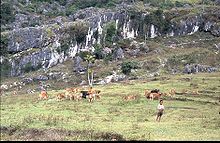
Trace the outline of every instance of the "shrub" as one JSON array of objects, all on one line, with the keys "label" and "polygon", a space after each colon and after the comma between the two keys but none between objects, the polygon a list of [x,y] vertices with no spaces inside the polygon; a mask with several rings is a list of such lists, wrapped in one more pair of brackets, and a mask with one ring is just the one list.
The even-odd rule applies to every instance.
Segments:
[{"label": "shrub", "polygon": [[34,70],[33,66],[32,66],[31,62],[28,62],[23,68],[24,72],[29,72]]},{"label": "shrub", "polygon": [[82,22],[79,22],[75,23],[66,29],[66,31],[69,35],[71,39],[72,38],[71,40],[75,40],[74,39],[78,42],[76,43],[81,43],[81,42],[85,41],[86,36],[89,28],[87,24],[87,23]]},{"label": "shrub", "polygon": [[121,66],[122,73],[127,74],[125,75],[129,75],[131,73],[131,69],[135,69],[139,68],[138,65],[138,63],[134,61],[131,61],[127,62],[123,62]]},{"label": "shrub", "polygon": [[4,60],[0,65],[1,73],[1,77],[6,77],[10,76],[11,66],[10,62],[8,60]]},{"label": "shrub", "polygon": [[94,54],[96,59],[100,59],[104,58],[104,56],[102,52],[102,49],[100,45],[96,44],[94,47],[95,49]]},{"label": "shrub", "polygon": [[8,53],[7,49],[8,43],[8,35],[6,34],[1,34],[0,45],[1,43],[0,56],[6,56]]},{"label": "shrub", "polygon": [[13,12],[13,8],[11,3],[9,2],[1,2],[1,25],[4,24],[6,24],[10,22],[14,21],[15,17],[14,13]]},{"label": "shrub", "polygon": [[106,24],[105,27],[106,36],[105,40],[110,43],[114,42],[113,41],[113,36],[117,35],[116,34],[116,29],[115,22],[110,22]]}]

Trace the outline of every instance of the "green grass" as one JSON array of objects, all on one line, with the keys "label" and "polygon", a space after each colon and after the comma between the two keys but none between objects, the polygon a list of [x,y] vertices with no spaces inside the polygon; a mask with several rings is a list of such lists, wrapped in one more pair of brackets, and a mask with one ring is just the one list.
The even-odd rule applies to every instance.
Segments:
[{"label": "green grass", "polygon": [[[89,103],[86,99],[78,102],[66,100],[59,102],[54,99],[56,94],[62,91],[49,91],[50,100],[46,101],[38,101],[37,93],[32,95],[20,95],[17,97],[10,95],[1,97],[1,126],[11,126],[18,127],[22,129],[30,128],[45,129],[51,128],[73,130],[93,130],[96,132],[112,132],[120,134],[127,140],[220,140],[220,128],[219,111],[220,111],[218,99],[220,98],[220,73],[188,75],[181,75],[162,77],[158,77],[155,82],[150,79],[141,81],[130,81],[118,83],[114,83],[104,86],[95,86],[95,89],[100,89],[102,92],[102,96],[101,100],[97,100],[93,103]],[[194,90],[190,83],[197,83],[199,91],[213,91],[210,93],[203,93],[200,95],[176,95],[170,98],[164,97],[165,114],[163,115],[160,123],[156,122],[155,123],[156,109],[158,101],[150,101],[144,98],[144,89],[151,89],[158,88],[163,92],[168,92],[170,88],[175,88],[179,92],[183,89],[187,89]],[[138,95],[139,99],[132,101],[124,101],[122,98],[127,95]],[[71,136],[64,139],[67,140],[96,140],[88,137],[75,137]],[[10,139],[10,136],[2,134],[2,139],[5,140]],[[185,81],[184,78],[191,78],[191,81]],[[182,99],[186,99],[186,101],[182,101]]]}]

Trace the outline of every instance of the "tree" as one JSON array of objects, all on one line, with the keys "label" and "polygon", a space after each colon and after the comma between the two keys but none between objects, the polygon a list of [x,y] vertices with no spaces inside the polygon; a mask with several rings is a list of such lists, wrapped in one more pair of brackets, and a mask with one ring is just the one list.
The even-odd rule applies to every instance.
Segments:
[{"label": "tree", "polygon": [[91,64],[94,63],[95,63],[95,56],[89,53],[90,54],[87,54],[84,58],[87,62],[87,76],[89,85],[92,86],[93,84],[93,76],[94,72],[92,68],[91,69]]}]

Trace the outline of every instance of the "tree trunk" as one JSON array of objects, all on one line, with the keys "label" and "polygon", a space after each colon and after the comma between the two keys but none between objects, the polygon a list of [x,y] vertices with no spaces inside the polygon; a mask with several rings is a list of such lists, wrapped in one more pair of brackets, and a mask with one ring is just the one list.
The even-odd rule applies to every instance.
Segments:
[{"label": "tree trunk", "polygon": [[91,86],[93,86],[93,71],[91,71]]},{"label": "tree trunk", "polygon": [[90,79],[90,75],[89,71],[90,73],[89,64],[88,62],[87,68],[87,72],[88,84],[91,85]]}]

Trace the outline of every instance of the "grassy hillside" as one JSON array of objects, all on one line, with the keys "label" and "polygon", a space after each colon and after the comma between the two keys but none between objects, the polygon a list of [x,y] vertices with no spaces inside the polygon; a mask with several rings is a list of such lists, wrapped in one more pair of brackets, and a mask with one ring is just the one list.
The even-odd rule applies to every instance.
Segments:
[{"label": "grassy hillside", "polygon": [[[1,96],[1,126],[4,127],[16,128],[10,134],[5,130],[2,129],[1,136],[1,140],[110,140],[119,136],[123,139],[128,140],[216,140],[220,140],[220,122],[219,117],[220,105],[219,101],[220,97],[220,73],[190,75],[162,76],[146,80],[125,81],[121,83],[114,83],[104,86],[96,86],[93,88],[101,90],[102,98],[91,103],[84,99],[78,102],[74,101],[66,100],[58,102],[54,99],[57,93],[63,92],[63,90],[49,90],[49,100],[45,101],[37,101],[38,93],[28,95],[24,94],[15,97],[9,93],[5,96]],[[200,94],[194,96],[191,92],[187,94],[177,94],[171,97],[163,97],[164,100],[165,112],[160,123],[155,121],[156,113],[156,108],[158,104],[158,100],[150,101],[144,97],[144,89],[153,89],[158,88],[163,92],[168,92],[171,88],[175,88],[178,93],[182,93],[182,89],[188,89],[192,91],[197,89]],[[122,98],[128,95],[137,95],[138,99],[131,101],[126,101]],[[42,129],[46,130],[50,129],[46,136],[39,133]],[[64,134],[64,130],[70,134]],[[57,135],[53,136],[54,132]]]}]

